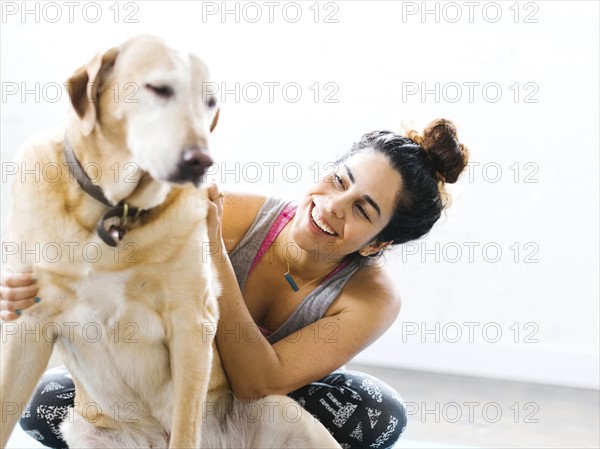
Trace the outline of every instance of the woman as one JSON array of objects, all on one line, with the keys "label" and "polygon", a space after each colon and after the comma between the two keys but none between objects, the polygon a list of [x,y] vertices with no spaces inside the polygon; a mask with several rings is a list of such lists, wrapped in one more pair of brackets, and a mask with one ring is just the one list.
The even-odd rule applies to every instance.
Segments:
[{"label": "woman", "polygon": [[[340,368],[380,336],[396,320],[400,307],[400,300],[391,274],[375,262],[385,248],[419,238],[429,231],[449,201],[443,184],[455,182],[467,164],[469,151],[459,142],[453,122],[441,119],[430,123],[421,136],[412,130],[406,137],[384,130],[365,134],[337,164],[338,169],[311,188],[298,204],[277,199],[244,194],[220,194],[216,184],[209,187],[211,203],[207,219],[213,258],[223,289],[220,299],[220,320],[216,338],[221,359],[235,395],[242,400],[271,394],[288,394],[323,423],[344,448],[392,447],[406,427],[406,412],[400,397],[391,387],[368,375]],[[66,370],[58,369],[45,374],[21,420],[22,427],[31,435],[50,447],[65,447],[57,428],[73,401],[74,388]],[[41,299],[35,297],[37,289],[30,275],[3,273],[0,314],[4,320],[16,319],[24,309]]]}]

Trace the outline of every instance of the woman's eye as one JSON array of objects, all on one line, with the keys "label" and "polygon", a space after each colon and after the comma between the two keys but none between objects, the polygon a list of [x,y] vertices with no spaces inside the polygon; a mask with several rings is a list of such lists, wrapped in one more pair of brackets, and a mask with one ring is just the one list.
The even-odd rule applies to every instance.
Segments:
[{"label": "woman's eye", "polygon": [[344,186],[343,181],[339,175],[335,174],[334,173],[334,178],[337,184],[341,186],[342,187]]},{"label": "woman's eye", "polygon": [[165,85],[158,85],[146,84],[145,87],[158,96],[164,98],[168,98],[172,97],[174,93],[173,89],[169,86]]},{"label": "woman's eye", "polygon": [[369,217],[365,210],[363,206],[359,205],[357,205],[357,208],[360,214],[366,219],[370,221]]}]

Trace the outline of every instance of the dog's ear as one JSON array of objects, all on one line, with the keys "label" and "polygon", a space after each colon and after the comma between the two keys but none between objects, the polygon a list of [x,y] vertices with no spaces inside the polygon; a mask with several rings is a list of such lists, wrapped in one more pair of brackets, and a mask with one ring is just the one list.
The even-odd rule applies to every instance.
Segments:
[{"label": "dog's ear", "polygon": [[215,128],[218,122],[220,112],[220,108],[219,108],[216,113],[211,124],[210,128],[210,132],[212,132]]},{"label": "dog's ear", "polygon": [[66,84],[71,103],[82,123],[82,134],[89,135],[94,128],[97,118],[97,111],[99,95],[105,80],[107,74],[114,65],[118,54],[118,48],[111,48],[103,54],[98,54],[86,65],[80,68],[67,80]]}]

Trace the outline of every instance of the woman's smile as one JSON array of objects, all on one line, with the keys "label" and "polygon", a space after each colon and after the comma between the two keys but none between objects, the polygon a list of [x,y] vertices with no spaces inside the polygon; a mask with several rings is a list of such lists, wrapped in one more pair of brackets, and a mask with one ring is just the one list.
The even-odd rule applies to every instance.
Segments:
[{"label": "woman's smile", "polygon": [[330,224],[323,216],[313,201],[311,207],[309,211],[310,216],[308,221],[309,225],[309,229],[318,234],[327,236],[332,237],[336,237],[339,235]]}]

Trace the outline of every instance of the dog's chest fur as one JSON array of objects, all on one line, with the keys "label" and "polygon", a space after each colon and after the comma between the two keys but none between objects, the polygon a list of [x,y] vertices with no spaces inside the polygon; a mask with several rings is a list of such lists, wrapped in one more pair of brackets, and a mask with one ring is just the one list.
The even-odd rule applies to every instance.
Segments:
[{"label": "dog's chest fur", "polygon": [[[75,282],[77,298],[72,307],[60,314],[63,325],[62,336],[57,342],[61,355],[77,382],[83,382],[82,390],[86,393],[78,398],[82,402],[75,408],[88,413],[96,407],[101,414],[112,418],[119,414],[119,422],[129,415],[153,416],[167,430],[170,424],[172,386],[169,353],[166,343],[169,330],[158,312],[145,302],[132,300],[127,297],[128,283],[132,273],[124,272],[93,272]],[[64,333],[68,326],[69,334]]]}]

